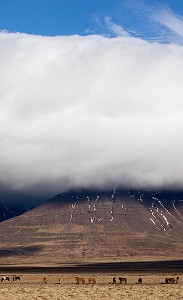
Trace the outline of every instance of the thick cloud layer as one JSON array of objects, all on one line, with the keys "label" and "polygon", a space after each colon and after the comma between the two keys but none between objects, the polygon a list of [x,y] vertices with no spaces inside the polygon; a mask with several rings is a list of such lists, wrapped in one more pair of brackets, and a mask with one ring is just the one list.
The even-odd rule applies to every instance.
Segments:
[{"label": "thick cloud layer", "polygon": [[183,188],[183,157],[182,153],[183,145],[182,137],[183,127],[183,46],[168,44],[150,43],[130,37],[121,37],[111,39],[99,36],[87,36],[47,37],[1,32],[0,37],[0,183],[7,190],[28,192],[37,195],[52,195],[71,188],[107,188],[111,187],[146,188]]}]

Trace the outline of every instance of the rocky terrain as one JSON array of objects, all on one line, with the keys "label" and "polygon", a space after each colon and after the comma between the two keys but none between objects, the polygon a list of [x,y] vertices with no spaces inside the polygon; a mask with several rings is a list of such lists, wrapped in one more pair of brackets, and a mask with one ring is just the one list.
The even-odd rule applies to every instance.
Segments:
[{"label": "rocky terrain", "polygon": [[5,221],[0,224],[0,259],[1,263],[25,263],[45,262],[49,263],[62,262],[120,260],[136,258],[149,259],[183,259],[183,193],[179,192],[156,192],[124,191],[113,190],[109,192],[72,192],[58,195],[45,203],[17,217]]}]

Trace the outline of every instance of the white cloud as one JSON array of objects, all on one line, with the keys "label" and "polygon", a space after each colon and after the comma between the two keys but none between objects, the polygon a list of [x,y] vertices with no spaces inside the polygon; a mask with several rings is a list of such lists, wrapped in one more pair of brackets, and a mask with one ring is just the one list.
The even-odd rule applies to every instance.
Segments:
[{"label": "white cloud", "polygon": [[154,20],[165,27],[167,31],[166,35],[168,36],[169,34],[169,42],[172,42],[183,43],[183,17],[177,14],[176,14],[169,8],[164,7],[164,8],[157,10],[153,15]]},{"label": "white cloud", "polygon": [[182,100],[183,90],[182,82],[183,74],[183,47],[178,45],[164,45],[156,43],[151,43],[129,37],[122,37],[110,39],[99,36],[46,37],[21,34],[0,33],[0,179],[0,183],[8,189],[40,194],[56,194],[66,189],[80,187],[132,187],[183,188],[183,160],[182,156],[183,104]]},{"label": "white cloud", "polygon": [[[129,1],[127,2],[121,3],[121,7],[115,15],[113,15],[113,19],[109,17],[106,18],[105,21],[106,28],[112,36],[128,36],[130,35],[138,38],[140,37],[145,40],[150,41],[165,43],[174,43],[183,44],[183,17],[180,15],[174,13],[166,4],[159,1],[150,4],[143,1]],[[115,23],[111,20],[118,20]],[[128,31],[125,29],[128,28]]]},{"label": "white cloud", "polygon": [[109,31],[111,35],[112,33],[112,36],[122,37],[126,37],[129,36],[129,33],[125,30],[124,29],[122,26],[112,21],[110,17],[105,17],[104,22],[105,20],[105,26],[108,32]]},{"label": "white cloud", "polygon": [[181,39],[182,42],[183,40],[182,41],[183,35],[183,17],[175,13],[169,9],[165,8],[164,8],[154,13],[154,19],[167,28],[171,31],[174,36],[172,34],[172,40],[174,40],[179,36]]}]

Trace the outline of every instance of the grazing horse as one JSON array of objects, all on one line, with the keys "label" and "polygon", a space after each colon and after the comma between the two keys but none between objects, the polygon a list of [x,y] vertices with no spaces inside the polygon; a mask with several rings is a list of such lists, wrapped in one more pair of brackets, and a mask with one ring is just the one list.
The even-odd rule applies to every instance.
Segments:
[{"label": "grazing horse", "polygon": [[48,283],[48,278],[46,277],[43,278],[43,282],[44,284]]},{"label": "grazing horse", "polygon": [[90,278],[88,279],[89,285],[91,283],[92,284],[96,284],[96,282],[95,278]]},{"label": "grazing horse", "polygon": [[142,278],[138,278],[138,284],[142,284]]},{"label": "grazing horse", "polygon": [[179,277],[176,277],[176,282],[174,283],[178,283],[179,279]]},{"label": "grazing horse", "polygon": [[173,284],[178,282],[179,278],[180,277],[175,277],[177,278],[165,278],[165,283],[168,283]]},{"label": "grazing horse", "polygon": [[113,284],[116,284],[116,277],[113,277]]},{"label": "grazing horse", "polygon": [[10,281],[9,277],[8,277],[5,276],[1,278],[1,281],[9,281],[10,283]]},{"label": "grazing horse", "polygon": [[169,282],[169,278],[166,277],[165,279],[165,283],[168,284]]},{"label": "grazing horse", "polygon": [[122,284],[124,282],[126,285],[127,283],[127,279],[125,278],[119,277],[120,284]]},{"label": "grazing horse", "polygon": [[80,283],[84,284],[85,282],[84,278],[76,276],[75,278],[77,282],[78,285]]},{"label": "grazing horse", "polygon": [[13,276],[13,281],[15,281],[19,280],[20,282],[20,276]]}]

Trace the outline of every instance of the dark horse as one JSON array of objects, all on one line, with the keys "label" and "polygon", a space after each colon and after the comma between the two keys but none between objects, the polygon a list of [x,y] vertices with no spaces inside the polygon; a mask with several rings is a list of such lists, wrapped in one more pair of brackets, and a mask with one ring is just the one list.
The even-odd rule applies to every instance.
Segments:
[{"label": "dark horse", "polygon": [[14,276],[13,279],[13,281],[15,281],[19,280],[20,282],[20,276]]},{"label": "dark horse", "polygon": [[140,278],[142,277],[138,278],[138,284],[142,284],[142,278]]},{"label": "dark horse", "polygon": [[113,277],[113,284],[116,284],[116,277]]}]

